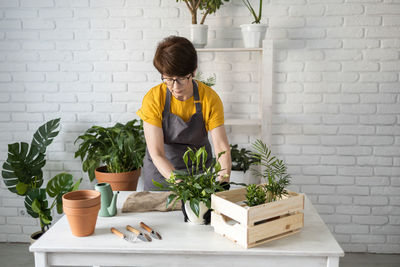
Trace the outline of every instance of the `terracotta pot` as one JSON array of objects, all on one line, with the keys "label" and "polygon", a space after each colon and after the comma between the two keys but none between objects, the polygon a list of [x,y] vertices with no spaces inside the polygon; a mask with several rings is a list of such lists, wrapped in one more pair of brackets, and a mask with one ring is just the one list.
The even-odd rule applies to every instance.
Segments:
[{"label": "terracotta pot", "polygon": [[62,198],[63,202],[63,210],[67,217],[72,234],[79,237],[84,236],[89,236],[94,232],[97,220],[98,215],[101,205],[101,196],[100,192],[93,190],[79,190],[64,194]]},{"label": "terracotta pot", "polygon": [[103,167],[98,167],[95,171],[95,175],[98,182],[99,183],[109,183],[111,186],[113,191],[136,191],[138,181],[140,174],[141,169],[135,170],[130,172],[114,173],[109,173],[105,171],[107,171],[107,167],[105,166],[101,166]]},{"label": "terracotta pot", "polygon": [[79,237],[88,236],[94,232],[98,216],[98,213],[100,209],[100,202],[98,205],[90,207],[84,208],[75,208],[63,207],[64,211],[67,217],[72,234]]},{"label": "terracotta pot", "polygon": [[85,208],[94,206],[98,205],[99,202],[100,204],[100,199],[101,195],[100,192],[93,190],[76,190],[78,191],[74,191],[64,194],[62,198],[63,203],[63,207],[76,208]]}]

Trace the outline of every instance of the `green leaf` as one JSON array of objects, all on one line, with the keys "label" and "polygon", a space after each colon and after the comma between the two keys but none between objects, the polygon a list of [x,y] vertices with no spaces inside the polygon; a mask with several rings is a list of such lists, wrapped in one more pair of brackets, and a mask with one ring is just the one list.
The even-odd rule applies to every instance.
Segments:
[{"label": "green leaf", "polygon": [[[30,190],[25,197],[25,201],[24,203],[28,213],[34,218],[38,218],[40,214],[48,214],[47,218],[51,217],[50,215],[51,211],[48,207],[48,204],[46,194],[46,190],[44,189],[40,189],[36,188]],[[47,225],[46,223],[41,220],[41,224]]]},{"label": "green leaf", "polygon": [[34,133],[32,142],[31,143],[31,147],[37,147],[39,153],[45,153],[46,151],[47,146],[51,144],[53,140],[58,134],[59,132],[55,130],[59,127],[60,118],[56,119],[52,120],[39,127],[39,129]]},{"label": "green leaf", "polygon": [[32,207],[32,211],[39,214],[41,213],[41,207],[40,203],[38,199],[34,199],[34,200],[31,207]]},{"label": "green leaf", "polygon": [[18,182],[16,186],[16,188],[18,195],[25,195],[29,187],[30,186],[24,183]]},{"label": "green leaf", "polygon": [[60,173],[55,176],[47,182],[46,191],[49,196],[54,198],[58,196],[58,195],[62,195],[73,190],[73,177],[71,174],[67,173]]},{"label": "green leaf", "polygon": [[158,182],[153,179],[152,181],[154,185],[161,189],[165,188],[164,187],[164,185]]},{"label": "green leaf", "polygon": [[167,199],[166,207],[167,206],[168,207],[171,203],[172,201],[173,203],[174,199],[178,196],[174,194],[170,194]]},{"label": "green leaf", "polygon": [[199,216],[199,211],[200,209],[199,204],[199,200],[195,199],[191,198],[193,199],[190,199],[190,205],[191,209],[198,218]]}]

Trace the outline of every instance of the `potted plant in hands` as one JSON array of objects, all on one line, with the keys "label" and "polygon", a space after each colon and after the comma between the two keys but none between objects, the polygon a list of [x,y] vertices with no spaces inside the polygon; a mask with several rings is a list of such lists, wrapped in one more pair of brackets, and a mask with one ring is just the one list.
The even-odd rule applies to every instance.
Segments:
[{"label": "potted plant in hands", "polygon": [[142,166],[146,148],[143,127],[143,122],[135,119],[124,124],[117,123],[113,126],[108,128],[97,126],[93,126],[75,140],[75,144],[78,140],[83,141],[79,144],[79,148],[75,153],[75,158],[80,157],[83,162],[83,171],[88,172],[90,181],[93,181],[95,177],[99,183],[109,183],[114,191],[132,191],[136,190],[138,179],[140,175],[140,169]]},{"label": "potted plant in hands", "polygon": [[253,157],[253,153],[251,151],[244,148],[239,149],[237,144],[230,145],[231,151],[231,155],[232,165],[231,172],[230,181],[234,183],[232,184],[232,188],[238,187],[238,185],[235,186],[235,184],[248,184],[259,183],[259,180],[252,176],[250,171],[248,173],[250,166],[259,160]]},{"label": "potted plant in hands", "polygon": [[[191,40],[195,48],[204,48],[207,43],[208,33],[208,26],[204,24],[206,18],[208,14],[216,13],[217,10],[222,6],[224,1],[227,2],[230,0],[175,0],[178,1],[184,1],[191,14],[192,23],[190,27]],[[198,22],[197,12],[199,9],[203,11],[201,19],[199,25]]]},{"label": "potted plant in hands", "polygon": [[195,151],[190,148],[189,147],[183,156],[183,160],[186,166],[186,170],[174,170],[170,178],[165,180],[166,184],[159,183],[153,180],[154,185],[163,190],[167,190],[172,191],[167,200],[167,206],[171,204],[175,205],[178,200],[182,200],[183,204],[183,209],[186,213],[190,222],[196,224],[204,224],[204,215],[211,207],[211,195],[216,192],[223,191],[224,189],[222,185],[216,179],[221,170],[221,166],[218,160],[225,152],[219,153],[218,158],[213,160],[209,167],[206,166],[207,158],[208,156],[204,146]]},{"label": "potted plant in hands", "polygon": [[[39,218],[41,231],[31,234],[31,242],[38,239],[49,227],[52,221],[51,211],[55,206],[58,214],[63,213],[62,202],[62,197],[65,193],[77,190],[81,182],[82,178],[74,184],[72,175],[67,173],[62,173],[58,174],[49,180],[45,188],[41,188],[44,182],[42,169],[46,163],[46,147],[51,144],[53,140],[59,133],[58,129],[60,118],[50,121],[40,126],[33,136],[33,139],[30,145],[24,142],[8,144],[8,156],[3,165],[2,176],[7,189],[13,193],[25,197],[24,204],[29,215],[35,218]],[[48,206],[48,197],[54,198],[50,206]]]},{"label": "potted plant in hands", "polygon": [[246,24],[240,25],[244,43],[245,48],[258,48],[262,46],[262,41],[265,37],[265,34],[267,29],[267,25],[261,23],[262,13],[262,9],[263,1],[259,0],[259,6],[258,15],[256,12],[249,1],[250,0],[242,0],[242,1],[246,7],[250,12],[254,19],[254,21],[250,24]]}]

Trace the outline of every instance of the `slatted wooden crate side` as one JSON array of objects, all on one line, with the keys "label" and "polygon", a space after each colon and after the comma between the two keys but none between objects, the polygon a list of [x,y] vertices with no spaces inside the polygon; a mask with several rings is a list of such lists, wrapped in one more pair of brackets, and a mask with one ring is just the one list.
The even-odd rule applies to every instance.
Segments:
[{"label": "slatted wooden crate side", "polygon": [[267,222],[254,226],[248,228],[248,244],[259,244],[271,241],[271,239],[284,233],[292,232],[301,229],[304,225],[304,214],[300,212],[291,215],[283,216],[274,220]]},{"label": "slatted wooden crate side", "polygon": [[249,248],[268,242],[288,236],[298,232],[304,225],[304,214],[300,212],[294,214],[288,215],[254,226],[250,227],[237,223],[230,225],[228,221],[229,219],[213,211],[211,215],[211,226],[213,226],[216,233],[220,234],[241,246],[245,248]]},{"label": "slatted wooden crate side", "polygon": [[242,246],[247,247],[247,236],[248,238],[247,232],[247,228],[244,224],[237,223],[233,225],[228,224],[224,219],[223,215],[212,211],[211,214],[211,225],[214,229],[215,232],[222,235],[232,241],[237,243]]},{"label": "slatted wooden crate side", "polygon": [[[217,195],[218,193],[217,194],[213,194],[211,197],[211,208],[217,213],[222,214],[231,218],[239,222],[243,225],[248,225],[248,208],[241,207],[241,206],[234,203],[227,199],[222,198],[221,195]],[[234,199],[236,196],[238,195],[234,195]],[[225,191],[228,192],[230,191]]]},{"label": "slatted wooden crate side", "polygon": [[304,194],[301,194],[290,191],[287,192],[289,193],[286,198],[261,205],[250,207],[248,211],[249,218],[248,221],[248,225],[251,226],[257,222],[262,220],[271,218],[289,213],[291,213],[305,209],[304,208]]}]

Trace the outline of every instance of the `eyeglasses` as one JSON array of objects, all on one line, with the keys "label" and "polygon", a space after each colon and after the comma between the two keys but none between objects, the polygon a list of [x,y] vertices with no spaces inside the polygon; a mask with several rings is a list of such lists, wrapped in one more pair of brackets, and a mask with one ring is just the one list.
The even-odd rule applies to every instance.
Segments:
[{"label": "eyeglasses", "polygon": [[165,78],[161,76],[161,78],[164,84],[166,84],[168,86],[173,87],[175,82],[179,85],[183,85],[187,84],[188,80],[190,79],[192,75],[190,73],[188,76],[184,77],[180,77],[175,79],[171,78]]}]

